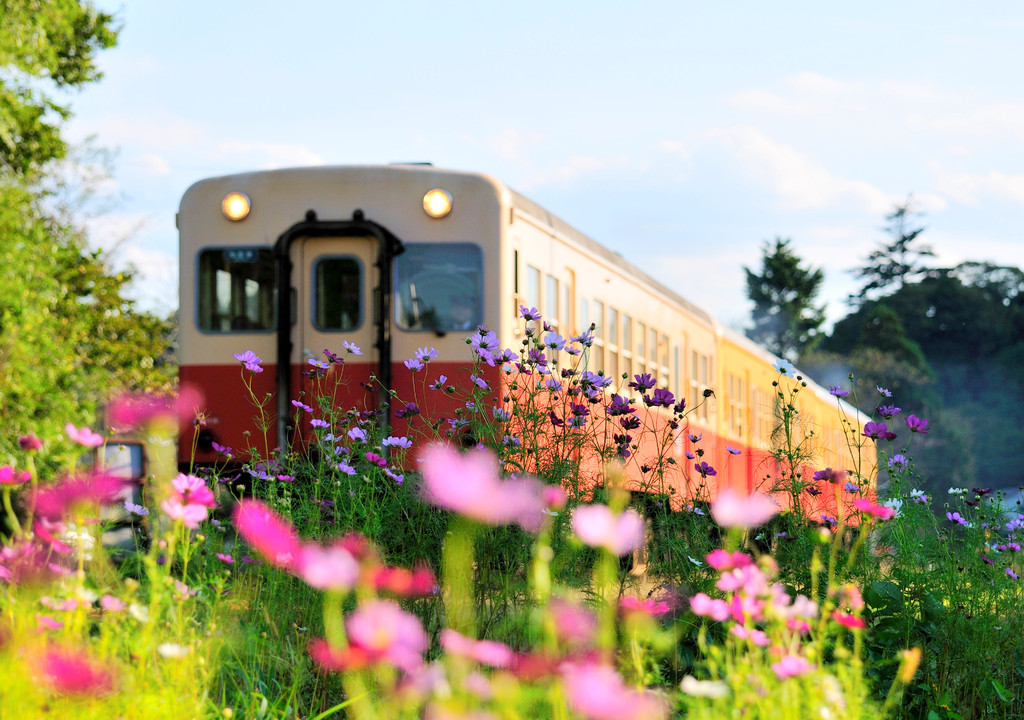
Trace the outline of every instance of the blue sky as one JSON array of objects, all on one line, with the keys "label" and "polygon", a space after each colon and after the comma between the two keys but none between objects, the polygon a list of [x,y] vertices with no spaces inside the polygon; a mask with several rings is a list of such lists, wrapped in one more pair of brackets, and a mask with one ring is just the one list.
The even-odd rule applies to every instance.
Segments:
[{"label": "blue sky", "polygon": [[176,306],[177,248],[173,217],[184,189],[200,178],[246,170],[300,165],[420,161],[493,175],[635,263],[735,328],[749,323],[743,266],[757,268],[762,244],[778,235],[792,238],[795,252],[827,273],[820,299],[833,320],[846,314],[845,297],[858,286],[848,271],[884,240],[884,215],[911,193],[939,262],[948,266],[969,259],[1024,266],[1024,5],[1018,3],[864,2],[851,9],[831,3],[680,2],[354,3],[348,1],[116,3],[97,0],[99,8],[117,12],[124,24],[120,45],[99,57],[106,78],[70,98],[74,114],[68,137],[117,150],[105,211],[88,221],[93,241],[141,270],[136,292],[146,306],[167,312]]}]

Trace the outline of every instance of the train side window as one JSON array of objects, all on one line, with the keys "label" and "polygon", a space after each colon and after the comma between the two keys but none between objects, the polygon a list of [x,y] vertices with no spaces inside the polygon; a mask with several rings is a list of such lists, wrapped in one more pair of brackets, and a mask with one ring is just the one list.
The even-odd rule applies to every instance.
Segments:
[{"label": "train side window", "polygon": [[[647,331],[645,323],[639,321],[637,324],[637,372],[642,374],[645,370],[646,362],[646,349],[645,342]],[[650,374],[656,378],[656,370]]]},{"label": "train side window", "polygon": [[526,304],[528,307],[540,309],[540,284],[541,272],[538,268],[528,265],[527,268],[527,285]]},{"label": "train side window", "polygon": [[547,275],[546,278],[544,300],[544,313],[545,319],[551,327],[556,329],[560,326],[559,297],[559,283],[558,279],[551,275]]},{"label": "train side window", "polygon": [[615,308],[609,307],[607,313],[608,339],[607,374],[616,381],[619,379],[619,316],[618,312]]},{"label": "train side window", "polygon": [[632,347],[632,317],[623,313],[622,320],[622,342],[621,346],[622,358],[622,367],[621,371],[626,375],[629,381],[633,381],[633,365],[632,360],[633,356]]},{"label": "train side window", "polygon": [[201,250],[198,256],[197,313],[197,324],[200,330],[211,332],[238,332],[269,331],[274,329],[275,301],[275,280],[273,250],[265,247],[231,247],[227,248],[208,248]]},{"label": "train side window", "polygon": [[593,344],[590,350],[590,365],[594,373],[599,373],[605,370],[605,330],[604,303],[598,300],[594,300],[594,315],[593,322],[595,326]]},{"label": "train side window", "polygon": [[362,325],[362,309],[363,279],[362,266],[357,258],[350,256],[327,256],[316,259],[313,271],[313,311],[315,329],[322,331],[351,331]]},{"label": "train side window", "polygon": [[479,246],[469,243],[406,243],[404,252],[395,259],[395,315],[398,328],[410,331],[457,331],[475,329],[483,320],[483,253]]}]

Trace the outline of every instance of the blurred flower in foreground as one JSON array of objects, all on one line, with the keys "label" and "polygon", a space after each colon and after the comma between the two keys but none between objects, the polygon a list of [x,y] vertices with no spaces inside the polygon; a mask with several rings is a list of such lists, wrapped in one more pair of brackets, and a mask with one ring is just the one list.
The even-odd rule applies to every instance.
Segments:
[{"label": "blurred flower in foreground", "polygon": [[645,521],[635,510],[628,509],[621,513],[613,513],[605,504],[580,505],[573,513],[571,523],[573,531],[586,544],[592,547],[603,547],[619,557],[644,545]]},{"label": "blurred flower in foreground", "polygon": [[669,709],[663,699],[653,693],[633,690],[628,687],[614,668],[606,665],[565,663],[561,668],[570,707],[577,713],[590,720],[654,720],[667,717]]},{"label": "blurred flower in foreground", "polygon": [[46,650],[38,662],[38,668],[45,684],[60,694],[97,695],[109,693],[113,688],[113,680],[111,674],[80,652],[65,649],[51,648]]},{"label": "blurred flower in foreground", "polygon": [[532,478],[518,478],[500,479],[497,458],[488,452],[477,449],[463,454],[445,445],[433,445],[425,450],[421,459],[423,467],[423,496],[429,503],[447,508],[467,517],[489,524],[498,525],[514,522],[530,532],[539,530],[545,516],[546,503],[542,495],[543,487],[540,482]]},{"label": "blurred flower in foreground", "polygon": [[779,507],[771,497],[757,492],[745,497],[740,496],[730,488],[724,488],[711,506],[711,515],[719,525],[726,527],[737,527],[747,529],[762,525],[779,512]]}]

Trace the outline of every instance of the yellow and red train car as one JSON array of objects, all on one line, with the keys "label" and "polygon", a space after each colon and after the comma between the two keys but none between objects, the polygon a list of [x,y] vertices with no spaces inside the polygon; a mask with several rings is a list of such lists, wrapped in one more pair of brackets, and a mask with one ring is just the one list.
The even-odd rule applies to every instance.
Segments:
[{"label": "yellow and red train car", "polygon": [[[707,312],[519,194],[484,174],[443,170],[427,165],[288,168],[211,178],[195,183],[184,195],[177,218],[180,235],[180,380],[206,395],[205,420],[194,449],[187,428],[179,448],[179,463],[215,463],[215,444],[239,448],[252,442],[266,455],[290,440],[291,400],[309,396],[312,381],[303,371],[310,359],[356,346],[363,352],[345,362],[347,385],[362,394],[361,382],[377,388],[379,401],[413,396],[413,377],[402,364],[425,345],[438,349],[431,370],[455,378],[469,369],[466,335],[481,323],[495,333],[502,347],[521,348],[525,326],[519,306],[538,308],[550,328],[566,337],[596,326],[586,368],[616,380],[644,373],[693,408],[671,452],[684,463],[690,434],[700,435],[706,459],[721,470],[717,483],[749,492],[776,470],[768,453],[777,412],[776,357],[720,324]],[[853,461],[834,398],[811,382],[799,398],[804,429],[815,428],[813,467],[848,467]],[[270,397],[266,448],[253,441],[253,410],[244,398],[235,353],[249,349],[262,359],[264,371],[251,377],[256,398]],[[866,419],[840,400],[837,407],[859,427]],[[492,388],[508,382],[498,368],[486,369]],[[392,408],[384,421],[401,425]]]}]

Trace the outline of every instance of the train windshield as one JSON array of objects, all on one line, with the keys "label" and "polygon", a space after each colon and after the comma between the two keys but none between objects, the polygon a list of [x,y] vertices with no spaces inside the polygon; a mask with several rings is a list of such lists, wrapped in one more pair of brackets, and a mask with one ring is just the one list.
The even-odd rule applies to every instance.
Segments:
[{"label": "train windshield", "polygon": [[481,247],[469,243],[406,243],[404,252],[395,259],[395,291],[396,321],[399,328],[411,331],[449,331],[472,330],[483,321],[483,257]]},{"label": "train windshield", "polygon": [[274,329],[274,260],[271,248],[233,247],[229,248],[208,248],[200,251],[198,266],[198,325],[201,330],[212,332],[268,331]]}]

